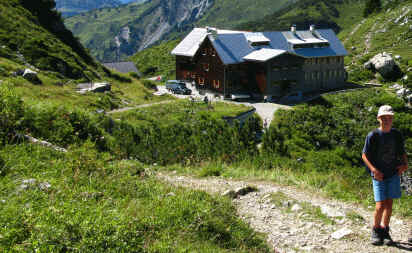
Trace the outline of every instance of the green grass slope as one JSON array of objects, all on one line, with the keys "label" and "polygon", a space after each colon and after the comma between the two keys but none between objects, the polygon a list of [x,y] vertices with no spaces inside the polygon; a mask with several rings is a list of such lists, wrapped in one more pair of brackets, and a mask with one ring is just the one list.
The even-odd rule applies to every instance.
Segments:
[{"label": "green grass slope", "polygon": [[54,1],[43,0],[37,3],[26,0],[5,0],[0,2],[0,57],[10,60],[18,64],[25,65],[29,64],[39,69],[57,72],[63,76],[71,78],[79,78],[85,76],[85,72],[88,71],[91,77],[97,77],[99,71],[103,72],[101,68],[95,63],[93,59],[78,41],[74,37],[71,32],[64,27],[59,13],[53,10],[54,5]]},{"label": "green grass slope", "polygon": [[[361,21],[357,29],[347,30],[339,37],[344,38],[344,44],[351,54],[345,59],[348,66],[348,70],[354,78],[354,81],[364,81],[373,80],[374,82],[389,83],[396,81],[412,87],[412,31],[411,27],[412,11],[412,1],[409,0],[405,1],[395,1],[386,4],[381,12],[369,16]],[[383,52],[392,53],[393,57],[398,54],[400,58],[395,60],[402,73],[400,76],[396,76],[390,80],[384,80],[379,74],[375,74],[363,68],[363,64],[375,55]],[[408,80],[399,80],[403,75],[408,75]]]},{"label": "green grass slope", "polygon": [[[166,163],[172,161],[185,163],[188,155],[192,158],[208,159],[221,154],[222,145],[228,145],[225,150],[232,148],[233,156],[240,155],[244,145],[256,146],[248,137],[248,132],[240,136],[237,129],[228,127],[222,120],[213,120],[204,115],[191,122],[183,121],[161,126],[166,118],[143,115],[147,120],[146,126],[129,120],[118,121],[80,107],[72,108],[50,103],[50,98],[45,97],[36,103],[27,103],[18,93],[20,88],[6,80],[0,86],[0,198],[0,252],[62,252],[66,251],[99,252],[270,252],[263,238],[237,217],[235,208],[227,198],[170,186],[156,180],[154,173],[157,167],[139,162],[144,161]],[[48,148],[26,143],[18,134],[28,134],[68,149],[67,154]],[[180,115],[186,115],[185,104],[179,106]],[[163,108],[158,107],[160,114],[164,116]],[[59,98],[67,103],[70,98]],[[239,109],[233,108],[232,113],[237,113]],[[154,114],[153,110],[149,108],[149,114]],[[194,140],[188,143],[188,138]]]},{"label": "green grass slope", "polygon": [[[108,110],[126,106],[130,106],[158,101],[171,98],[165,97],[156,97],[152,95],[153,91],[145,87],[143,83],[131,76],[111,72],[95,61],[84,47],[75,39],[70,31],[65,28],[58,13],[52,9],[54,2],[45,0],[36,3],[26,0],[8,0],[0,2],[0,82],[4,85],[9,85],[15,87],[16,91],[27,103],[35,105],[41,102],[73,108],[83,108],[89,110],[103,109]],[[90,80],[97,82],[104,81],[112,84],[112,93],[93,93],[81,95],[75,91],[76,83],[81,82],[86,82]],[[37,71],[41,84],[34,84],[20,76],[17,76],[13,73],[27,68]]]},{"label": "green grass slope", "polygon": [[160,44],[146,49],[137,53],[130,58],[135,64],[140,71],[146,76],[150,76],[161,75],[168,79],[174,79],[175,75],[175,56],[171,55],[171,51],[175,48],[180,41],[180,39],[176,39],[178,40],[173,40],[164,42]]}]

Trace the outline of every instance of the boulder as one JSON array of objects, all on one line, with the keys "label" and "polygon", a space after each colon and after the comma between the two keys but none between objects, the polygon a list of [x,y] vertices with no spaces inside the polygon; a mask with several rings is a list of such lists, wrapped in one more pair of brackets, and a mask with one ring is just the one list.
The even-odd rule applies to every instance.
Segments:
[{"label": "boulder", "polygon": [[390,54],[384,52],[376,55],[363,65],[366,67],[373,67],[378,72],[385,78],[390,77],[394,73],[396,64],[394,60]]},{"label": "boulder", "polygon": [[27,68],[28,69],[25,69],[23,74],[22,75],[25,79],[35,84],[40,84],[42,83],[40,79],[38,78],[37,74],[38,73],[32,70]]},{"label": "boulder", "polygon": [[390,86],[390,88],[398,90],[404,88],[402,86],[396,83],[394,85]]}]

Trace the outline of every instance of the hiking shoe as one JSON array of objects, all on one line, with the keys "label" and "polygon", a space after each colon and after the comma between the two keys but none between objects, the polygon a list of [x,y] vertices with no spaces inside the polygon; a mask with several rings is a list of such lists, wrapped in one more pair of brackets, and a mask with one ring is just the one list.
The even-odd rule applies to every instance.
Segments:
[{"label": "hiking shoe", "polygon": [[371,239],[371,244],[374,245],[381,245],[383,244],[382,229],[380,228],[372,228]]},{"label": "hiking shoe", "polygon": [[393,245],[394,243],[389,233],[389,227],[384,227],[386,228],[382,228],[381,230],[383,242],[384,244],[390,246],[388,245]]},{"label": "hiking shoe", "polygon": [[411,229],[408,236],[408,242],[411,243],[412,243],[412,229]]}]

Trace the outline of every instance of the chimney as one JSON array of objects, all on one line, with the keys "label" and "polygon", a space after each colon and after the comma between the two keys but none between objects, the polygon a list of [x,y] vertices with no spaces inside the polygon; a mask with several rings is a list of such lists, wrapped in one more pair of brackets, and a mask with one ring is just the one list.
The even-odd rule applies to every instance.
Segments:
[{"label": "chimney", "polygon": [[291,26],[291,31],[292,33],[296,33],[296,25],[295,24]]},{"label": "chimney", "polygon": [[313,25],[310,25],[310,29],[309,27],[310,32],[312,32],[312,34],[315,30],[315,25],[311,24]]}]

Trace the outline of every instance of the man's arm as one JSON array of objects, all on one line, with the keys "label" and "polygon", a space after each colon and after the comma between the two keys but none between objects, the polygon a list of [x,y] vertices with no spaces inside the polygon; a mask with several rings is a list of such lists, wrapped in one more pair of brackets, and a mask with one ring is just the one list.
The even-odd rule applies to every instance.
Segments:
[{"label": "man's arm", "polygon": [[362,153],[362,158],[365,163],[366,164],[373,174],[375,179],[379,181],[382,181],[383,179],[383,173],[381,172],[375,167],[372,164],[368,159],[365,153]]},{"label": "man's arm", "polygon": [[398,171],[399,176],[400,175],[405,172],[408,168],[408,160],[407,155],[405,152],[404,155],[402,157],[402,164],[397,167]]}]

